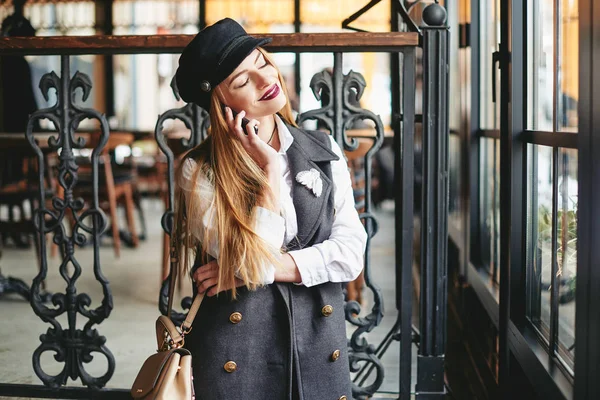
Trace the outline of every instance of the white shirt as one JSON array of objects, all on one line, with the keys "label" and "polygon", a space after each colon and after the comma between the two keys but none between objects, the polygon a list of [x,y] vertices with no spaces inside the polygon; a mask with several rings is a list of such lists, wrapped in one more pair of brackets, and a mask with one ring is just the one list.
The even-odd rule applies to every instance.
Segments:
[{"label": "white shirt", "polygon": [[[340,159],[331,162],[334,193],[335,214],[330,237],[323,242],[300,250],[289,251],[299,270],[304,285],[309,287],[326,282],[347,282],[356,279],[363,267],[367,235],[355,208],[354,197],[348,168],[341,149],[330,135],[332,150]],[[280,142],[279,159],[282,175],[280,187],[280,202],[281,216],[263,207],[255,207],[255,231],[271,248],[273,254],[278,255],[282,245],[289,243],[298,233],[296,213],[292,198],[292,189],[293,179],[289,167],[287,152],[294,139],[284,122],[276,115],[277,126]],[[214,216],[214,188],[203,173],[198,173],[195,190],[192,179],[197,164],[194,160],[187,158],[182,168],[182,175],[179,183],[187,198],[193,189],[199,200],[198,215],[188,216],[188,221],[198,220],[198,223],[191,226],[192,234],[202,243],[206,252],[218,260],[218,247]],[[263,284],[273,283],[275,270],[274,266],[266,266]],[[204,241],[205,231],[208,237]]]}]

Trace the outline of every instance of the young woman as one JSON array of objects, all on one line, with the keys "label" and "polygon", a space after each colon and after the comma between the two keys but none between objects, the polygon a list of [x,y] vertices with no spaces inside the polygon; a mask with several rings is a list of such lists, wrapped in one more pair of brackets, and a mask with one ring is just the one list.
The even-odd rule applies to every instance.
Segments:
[{"label": "young woman", "polygon": [[[200,32],[182,52],[176,77],[179,93],[185,101],[194,103],[209,111],[211,126],[208,139],[185,155],[178,170],[175,236],[184,261],[191,252],[195,257],[192,276],[197,292],[206,294],[186,341],[186,347],[192,352],[196,399],[207,400],[220,399],[271,400],[278,399],[335,400],[352,398],[341,282],[354,280],[362,269],[367,236],[355,209],[350,177],[342,151],[329,135],[320,131],[308,132],[297,127],[293,119],[283,78],[267,53],[260,47],[271,40],[251,37],[232,19],[224,19]],[[181,262],[185,272],[189,270],[189,261]]]}]

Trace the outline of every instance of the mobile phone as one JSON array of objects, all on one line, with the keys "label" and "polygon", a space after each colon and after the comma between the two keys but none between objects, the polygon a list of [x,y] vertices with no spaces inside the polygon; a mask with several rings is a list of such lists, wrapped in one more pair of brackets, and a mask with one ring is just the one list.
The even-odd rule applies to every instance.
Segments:
[{"label": "mobile phone", "polygon": [[[247,124],[250,122],[246,117],[242,118],[241,125],[243,131],[246,136],[247,134],[247,129],[246,131]],[[236,115],[239,113],[235,111],[235,110],[230,107],[230,108],[232,111],[233,118],[235,119]],[[254,130],[257,135],[258,133],[258,127],[256,126],[254,126]],[[223,106],[223,111],[225,114],[225,107],[227,106]]]}]

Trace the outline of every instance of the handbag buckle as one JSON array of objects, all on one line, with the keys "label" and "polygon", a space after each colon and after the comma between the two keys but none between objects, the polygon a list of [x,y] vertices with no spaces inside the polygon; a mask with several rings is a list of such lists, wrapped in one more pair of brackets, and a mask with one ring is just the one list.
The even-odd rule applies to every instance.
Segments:
[{"label": "handbag buckle", "polygon": [[183,322],[182,325],[178,328],[180,328],[180,333],[181,331],[182,338],[186,335],[190,333],[192,331],[192,327],[186,328],[188,329],[184,328]]}]

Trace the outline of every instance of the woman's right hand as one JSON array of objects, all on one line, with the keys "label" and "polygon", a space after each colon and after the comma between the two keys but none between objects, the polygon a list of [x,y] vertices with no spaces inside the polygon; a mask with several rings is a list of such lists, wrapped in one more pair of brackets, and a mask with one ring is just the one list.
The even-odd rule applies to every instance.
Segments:
[{"label": "woman's right hand", "polygon": [[225,107],[225,118],[230,130],[257,164],[261,168],[266,172],[272,169],[279,167],[277,152],[269,145],[259,138],[255,132],[254,127],[259,125],[258,121],[254,119],[250,120],[246,127],[246,134],[241,126],[242,120],[247,113],[243,110],[234,117],[232,111],[229,107]]},{"label": "woman's right hand", "polygon": [[[208,263],[197,268],[192,278],[197,288],[199,294],[204,293],[210,298],[220,292],[226,291],[232,289],[231,287],[222,287],[220,291],[217,293],[218,272],[219,266],[217,260],[213,260]],[[243,282],[239,279],[235,277],[235,283],[236,287],[243,286]]]}]

